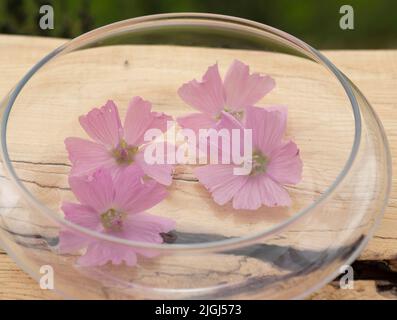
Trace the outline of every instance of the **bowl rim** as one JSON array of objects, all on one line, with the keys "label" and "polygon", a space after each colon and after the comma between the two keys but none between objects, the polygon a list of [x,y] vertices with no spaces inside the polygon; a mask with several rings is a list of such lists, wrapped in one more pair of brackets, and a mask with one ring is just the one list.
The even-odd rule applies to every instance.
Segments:
[{"label": "bowl rim", "polygon": [[[360,146],[362,125],[359,105],[348,79],[323,54],[299,39],[285,32],[258,22],[236,17],[216,14],[202,13],[167,13],[150,15],[124,20],[106,25],[83,34],[67,42],[44,57],[27,72],[5,99],[7,103],[1,120],[1,155],[5,170],[11,181],[29,204],[61,225],[76,232],[102,240],[137,248],[152,249],[163,252],[203,251],[208,252],[228,250],[248,245],[257,241],[275,234],[296,222],[324,202],[344,180],[354,163]],[[353,143],[349,156],[341,170],[335,179],[317,199],[301,210],[296,212],[290,217],[282,222],[264,230],[245,236],[216,241],[193,244],[154,244],[129,240],[112,236],[89,229],[73,223],[63,218],[59,214],[40,202],[23,184],[16,173],[8,153],[7,141],[7,123],[14,103],[24,86],[36,72],[48,62],[57,56],[83,46],[84,42],[87,42],[100,35],[103,37],[108,34],[119,33],[125,28],[128,32],[132,26],[145,29],[144,23],[160,23],[167,21],[180,26],[184,19],[184,25],[191,25],[194,21],[203,20],[207,23],[212,22],[222,26],[231,25],[240,29],[247,29],[252,32],[269,33],[289,44],[304,51],[306,55],[309,54],[318,63],[330,71],[335,77],[344,90],[350,102],[352,108],[355,126]],[[77,46],[76,42],[83,42]]]}]

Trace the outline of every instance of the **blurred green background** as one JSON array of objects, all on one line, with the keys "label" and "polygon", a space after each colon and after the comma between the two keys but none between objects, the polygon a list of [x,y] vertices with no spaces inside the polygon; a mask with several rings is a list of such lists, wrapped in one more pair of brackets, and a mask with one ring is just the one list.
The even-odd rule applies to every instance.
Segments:
[{"label": "blurred green background", "polygon": [[[302,39],[315,47],[324,49],[359,48],[397,48],[397,0],[255,0],[251,1],[247,0],[46,0],[0,0],[0,33],[36,35],[62,37],[74,37],[80,34],[106,24],[120,20],[150,14],[172,12],[206,12],[224,14],[243,17],[270,25],[290,33]],[[40,5],[49,4],[53,6],[55,14],[55,30],[40,30],[38,23],[40,16],[39,11]],[[339,26],[339,20],[341,16],[338,9],[345,4],[351,5],[354,9],[355,30],[341,30]]]}]

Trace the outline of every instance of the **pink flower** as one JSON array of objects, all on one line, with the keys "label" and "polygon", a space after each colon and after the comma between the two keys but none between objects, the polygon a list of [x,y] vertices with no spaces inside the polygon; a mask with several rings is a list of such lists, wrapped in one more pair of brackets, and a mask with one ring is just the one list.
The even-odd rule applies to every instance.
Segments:
[{"label": "pink flower", "polygon": [[213,128],[219,119],[222,111],[226,111],[241,120],[247,107],[252,106],[264,97],[269,92],[274,88],[275,84],[274,80],[268,76],[263,76],[257,73],[249,74],[249,66],[235,59],[227,72],[223,82],[220,76],[217,64],[210,66],[200,82],[193,80],[181,86],[178,91],[179,96],[189,105],[201,112],[199,113],[193,113],[178,118],[177,121],[181,127],[195,130]]},{"label": "pink flower", "polygon": [[119,115],[118,110],[114,102],[110,100],[101,109],[95,108],[86,115],[79,117],[80,123],[86,132],[94,141],[87,140],[73,137],[65,139],[65,144],[69,154],[69,158],[72,163],[72,175],[87,175],[100,168],[110,168],[113,173],[119,173],[129,167],[134,166],[138,167],[142,176],[145,174],[162,184],[166,185],[170,185],[172,181],[172,165],[166,164],[148,164],[144,158],[144,134],[149,129],[156,128],[164,132],[167,127],[167,122],[172,118],[162,113],[151,112],[151,103],[135,96],[129,104],[123,128]]},{"label": "pink flower", "polygon": [[[255,107],[248,107],[246,117],[245,128],[252,130],[253,153],[251,158],[252,168],[248,175],[234,175],[235,164],[211,164],[195,169],[195,175],[199,180],[211,193],[216,203],[223,205],[232,200],[234,209],[245,209],[254,210],[264,205],[269,207],[280,206],[288,206],[292,203],[290,197],[283,185],[288,184],[296,184],[301,180],[302,168],[302,162],[299,156],[299,150],[294,142],[282,140],[285,132],[287,115],[285,110],[275,108],[271,110]],[[219,129],[224,128],[228,130],[236,129],[243,130],[242,124],[229,114],[224,112],[216,128]]]},{"label": "pink flower", "polygon": [[[163,243],[160,233],[168,232],[174,228],[175,224],[172,220],[162,217],[155,216],[144,212],[164,199],[166,195],[166,191],[164,187],[152,180],[143,184],[136,168],[132,167],[125,170],[124,174],[114,178],[109,170],[98,170],[88,177],[80,176],[70,176],[69,182],[73,192],[80,203],[64,202],[62,208],[66,219],[71,222],[94,231],[129,240],[151,243]],[[85,266],[103,265],[110,261],[114,264],[120,264],[124,261],[127,265],[132,266],[136,264],[138,254],[151,258],[157,254],[153,251],[133,248],[81,235],[66,229],[60,233],[60,250],[63,254],[86,248],[85,254],[78,259],[78,264]]]}]

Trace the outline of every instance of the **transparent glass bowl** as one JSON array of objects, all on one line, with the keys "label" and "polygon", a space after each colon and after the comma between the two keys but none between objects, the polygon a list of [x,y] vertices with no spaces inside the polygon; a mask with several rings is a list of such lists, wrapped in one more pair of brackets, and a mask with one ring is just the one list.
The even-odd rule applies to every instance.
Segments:
[{"label": "transparent glass bowl", "polygon": [[[188,299],[202,298],[283,299],[304,297],[336,277],[341,266],[352,262],[363,249],[381,218],[389,193],[391,174],[390,156],[384,131],[372,108],[357,88],[330,62],[319,52],[289,34],[261,24],[237,18],[205,14],[165,14],[132,19],[105,26],[74,39],[48,55],[30,70],[1,104],[1,140],[2,174],[0,189],[0,243],[18,264],[35,279],[40,279],[40,266],[49,265],[54,269],[55,290],[65,297],[75,298],[122,299]],[[253,212],[234,210],[231,205],[216,206],[206,189],[194,179],[191,166],[177,166],[168,198],[153,209],[153,213],[174,219],[177,224],[174,242],[155,245],[129,241],[98,233],[66,221],[60,208],[63,200],[74,200],[67,181],[70,165],[64,143],[66,136],[86,137],[78,123],[79,116],[111,99],[118,104],[123,119],[130,98],[137,95],[151,101],[154,109],[176,117],[194,111],[177,96],[177,90],[182,83],[201,77],[207,67],[218,62],[222,76],[233,59],[238,59],[249,65],[253,71],[269,74],[277,83],[276,88],[258,105],[279,104],[288,105],[288,135],[298,144],[304,165],[302,182],[288,188],[293,204],[288,208],[261,208]],[[75,264],[79,254],[59,254],[58,237],[61,228],[131,248],[149,248],[160,255],[153,259],[141,259],[136,267],[107,265],[99,267],[82,267]]]}]

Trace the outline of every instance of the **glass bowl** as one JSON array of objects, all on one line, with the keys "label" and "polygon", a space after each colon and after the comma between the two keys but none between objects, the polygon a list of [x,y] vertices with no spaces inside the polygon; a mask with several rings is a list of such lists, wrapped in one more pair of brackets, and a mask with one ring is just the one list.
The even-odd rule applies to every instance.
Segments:
[{"label": "glass bowl", "polygon": [[[44,265],[53,269],[55,290],[64,297],[96,299],[285,299],[305,297],[337,276],[341,266],[350,264],[364,248],[381,218],[389,194],[391,175],[390,157],[386,138],[379,120],[361,92],[322,54],[295,37],[265,25],[237,18],[208,14],[167,14],[143,17],[119,22],[92,31],[68,42],[45,57],[32,68],[1,103],[1,154],[2,158],[0,244],[24,271],[40,282]],[[249,66],[251,71],[269,75],[276,82],[276,87],[257,103],[261,106],[282,105],[288,106],[288,122],[286,135],[298,145],[303,164],[302,179],[295,185],[286,185],[292,203],[287,207],[261,207],[255,210],[237,210],[229,203],[222,205],[215,203],[208,191],[194,176],[195,165],[176,164],[171,186],[167,186],[168,197],[152,208],[149,213],[175,220],[176,226],[172,232],[161,234],[164,243],[152,243],[122,238],[85,227],[65,219],[61,206],[66,201],[76,201],[68,182],[71,166],[63,140],[68,137],[88,138],[78,122],[79,117],[111,99],[117,104],[122,120],[132,96],[140,96],[152,103],[154,111],[166,113],[176,118],[193,111],[178,95],[178,87],[193,79],[200,79],[208,67],[217,63],[222,77],[236,58]],[[59,234],[68,231],[77,236],[135,252],[148,250],[152,255],[140,256],[135,266],[108,263],[95,266],[80,265],[78,261],[85,249],[70,253],[60,251]]]}]

